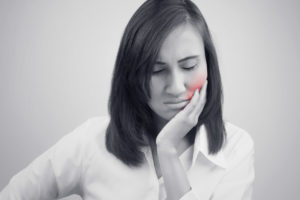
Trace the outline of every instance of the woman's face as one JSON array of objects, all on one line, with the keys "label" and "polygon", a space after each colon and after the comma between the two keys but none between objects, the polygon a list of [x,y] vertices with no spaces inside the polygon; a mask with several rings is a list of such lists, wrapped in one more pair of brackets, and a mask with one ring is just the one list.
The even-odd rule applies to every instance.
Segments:
[{"label": "woman's face", "polygon": [[190,24],[182,24],[174,29],[167,37],[163,43],[161,48],[153,70],[150,82],[150,88],[151,98],[148,103],[153,112],[161,118],[165,120],[169,120],[177,114],[181,109],[185,107],[191,98],[195,89],[200,88],[204,83],[207,77],[207,66],[206,62],[203,42],[199,31]]}]

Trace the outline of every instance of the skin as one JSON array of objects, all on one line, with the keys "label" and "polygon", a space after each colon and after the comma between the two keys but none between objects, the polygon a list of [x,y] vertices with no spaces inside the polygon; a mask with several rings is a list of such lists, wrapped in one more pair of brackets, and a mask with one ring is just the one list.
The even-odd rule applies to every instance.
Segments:
[{"label": "skin", "polygon": [[148,103],[150,107],[157,115],[157,120],[160,128],[177,114],[182,108],[170,109],[173,106],[165,103],[177,101],[186,100],[186,104],[191,98],[195,89],[200,88],[204,83],[207,77],[207,66],[206,62],[203,42],[201,37],[199,31],[189,24],[183,24],[173,30],[164,41],[161,48],[157,59],[157,63],[154,67],[152,77],[150,83],[150,88],[151,98]]},{"label": "skin", "polygon": [[[197,124],[198,118],[202,111],[206,102],[207,74],[207,66],[206,62],[203,42],[199,31],[190,24],[182,24],[175,28],[168,36],[165,40],[160,50],[156,65],[155,64],[150,84],[151,99],[148,103],[150,107],[156,115],[155,122],[160,131],[156,140],[156,146],[152,147],[153,155],[156,171],[158,176],[162,175],[164,179],[167,194],[167,198],[174,200],[179,199],[191,189],[186,173],[179,159],[180,152],[184,151],[188,147],[184,138],[189,131]],[[173,104],[178,101],[182,101],[181,103]]]}]

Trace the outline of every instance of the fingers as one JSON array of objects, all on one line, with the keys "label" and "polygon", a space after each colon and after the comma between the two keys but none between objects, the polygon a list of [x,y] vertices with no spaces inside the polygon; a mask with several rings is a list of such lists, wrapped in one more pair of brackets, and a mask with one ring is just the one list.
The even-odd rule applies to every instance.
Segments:
[{"label": "fingers", "polygon": [[194,94],[191,100],[187,105],[182,111],[187,116],[191,119],[198,120],[198,118],[202,111],[205,105],[206,101],[206,93],[208,81],[206,80],[201,89],[200,93],[199,94],[199,89],[194,90]]},{"label": "fingers", "polygon": [[198,121],[198,117],[199,117],[205,105],[206,101],[206,96],[207,84],[207,80],[206,80],[201,89],[200,94],[199,93],[197,100],[195,97],[195,102],[193,102],[194,104],[193,108],[189,114],[190,118],[194,120],[194,121]]},{"label": "fingers", "polygon": [[196,118],[197,116],[197,119],[200,115],[205,105],[206,101],[206,94],[208,82],[207,79],[201,89],[199,96],[198,103],[197,101],[195,111],[194,113]]},{"label": "fingers", "polygon": [[196,104],[199,99],[199,89],[197,88],[194,92],[194,93],[191,100],[190,101],[187,105],[187,106],[182,110],[188,114],[194,110],[196,106]]},{"label": "fingers", "polygon": [[204,83],[200,92],[200,99],[201,99],[205,98],[206,94],[207,87],[208,83],[207,79]]}]

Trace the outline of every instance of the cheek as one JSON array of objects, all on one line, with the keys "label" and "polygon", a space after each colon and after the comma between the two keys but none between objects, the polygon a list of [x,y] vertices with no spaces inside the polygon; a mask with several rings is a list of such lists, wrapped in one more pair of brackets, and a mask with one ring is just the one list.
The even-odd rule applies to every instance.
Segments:
[{"label": "cheek", "polygon": [[160,97],[162,93],[162,88],[164,84],[163,83],[160,78],[153,77],[150,81],[150,92],[151,98],[153,101],[157,99],[160,99]]},{"label": "cheek", "polygon": [[189,85],[189,86],[187,93],[187,97],[189,101],[192,97],[194,93],[194,91],[198,88],[200,92],[201,90],[201,88],[205,82],[207,78],[207,72],[206,68],[205,68],[201,70],[194,76],[193,76]]}]

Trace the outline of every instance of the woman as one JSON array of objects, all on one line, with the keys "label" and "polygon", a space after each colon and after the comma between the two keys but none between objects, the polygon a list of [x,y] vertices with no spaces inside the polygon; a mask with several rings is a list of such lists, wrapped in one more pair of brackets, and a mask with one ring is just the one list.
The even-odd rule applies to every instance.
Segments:
[{"label": "woman", "polygon": [[254,168],[253,164],[254,150],[252,139],[246,132],[222,119],[222,86],[216,54],[207,25],[198,8],[189,0],[148,0],[136,11],[125,29],[116,60],[109,103],[110,117],[96,117],[89,120],[69,134],[14,177],[0,195],[0,199],[48,199],[62,197],[72,194],[78,194],[85,200],[97,199],[110,200],[116,199],[135,200],[145,199],[192,200],[219,200],[251,199],[254,176]]}]

